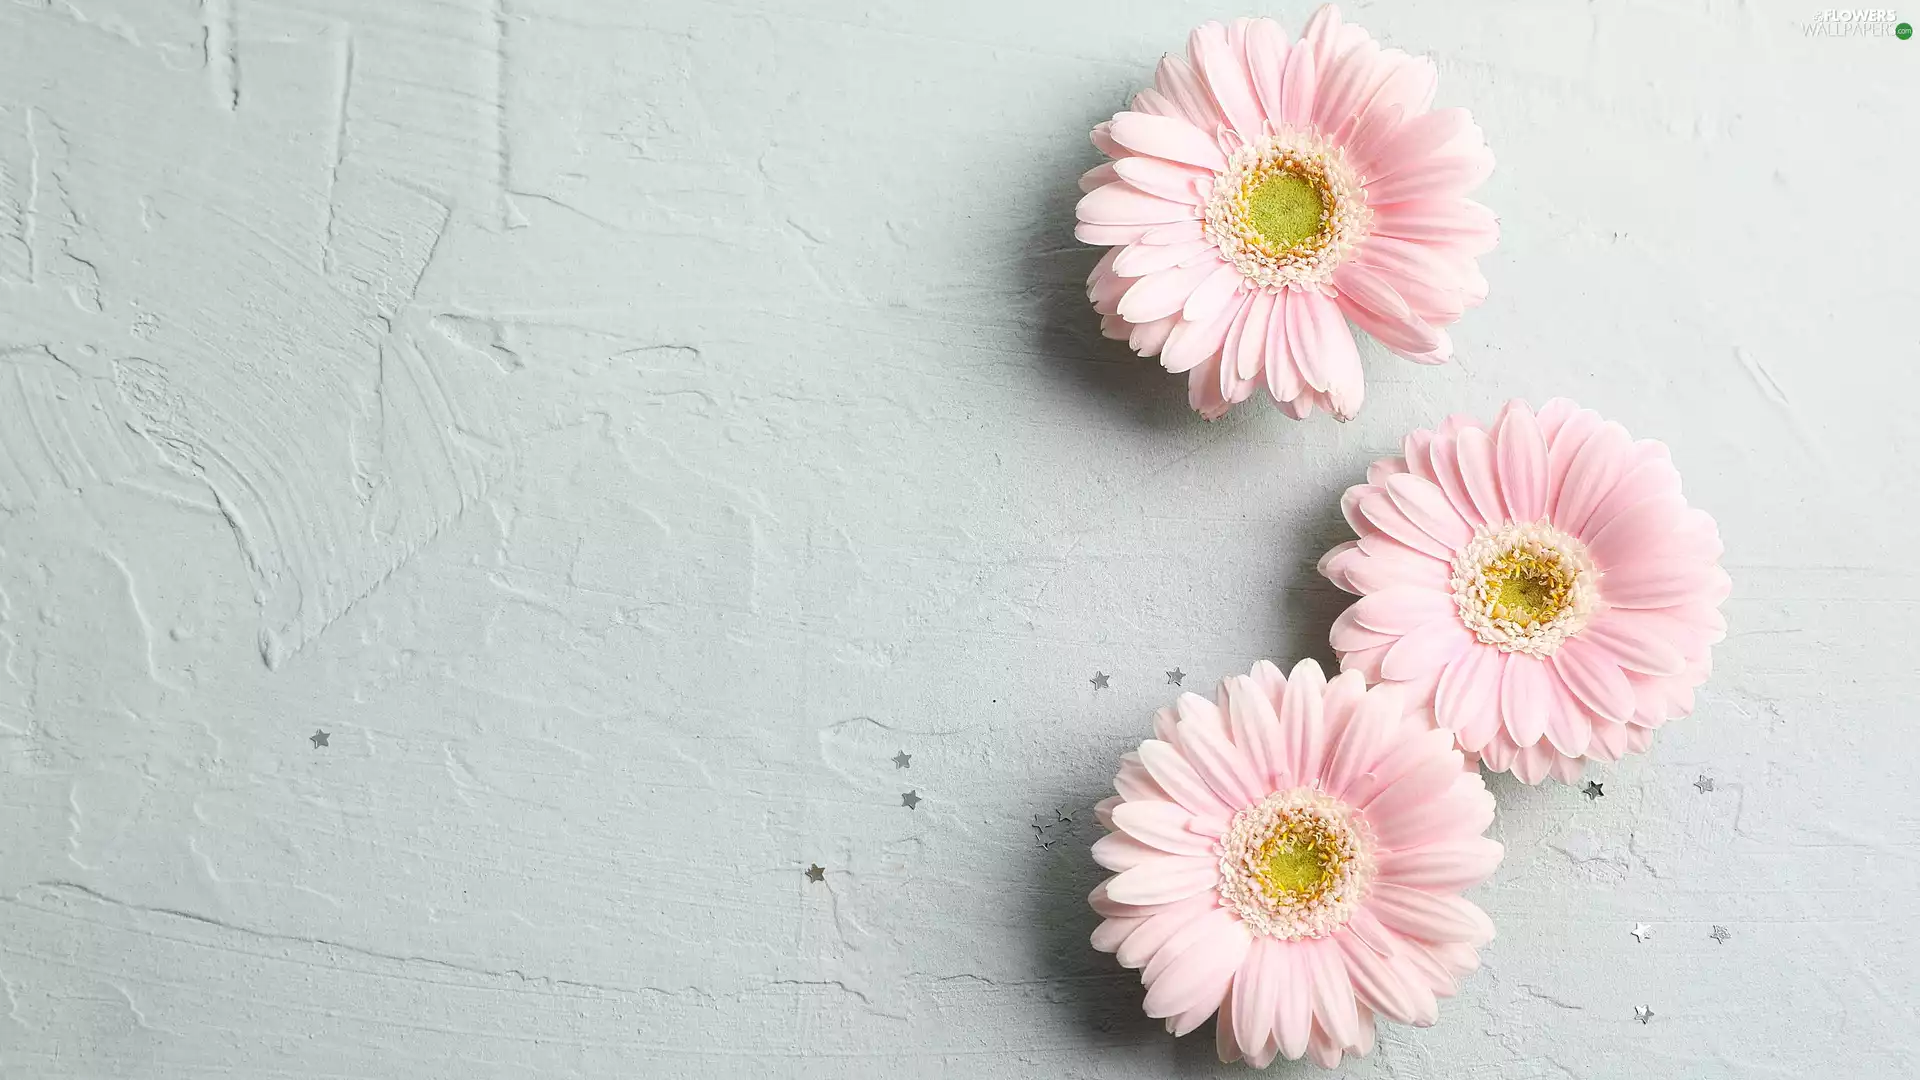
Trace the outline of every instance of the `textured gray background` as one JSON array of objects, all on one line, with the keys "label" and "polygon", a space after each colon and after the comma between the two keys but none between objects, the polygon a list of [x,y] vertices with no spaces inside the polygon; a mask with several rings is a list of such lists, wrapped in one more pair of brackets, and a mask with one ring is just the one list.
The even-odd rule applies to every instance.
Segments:
[{"label": "textured gray background", "polygon": [[[1199,3],[499,0],[0,0],[0,1075],[13,1078],[1129,1078],[1220,1075],[1207,1033],[1175,1043],[1138,1014],[1138,984],[1088,948],[1091,806],[1182,666],[1202,688],[1258,659],[1320,655],[1340,599],[1311,569],[1340,534],[1336,495],[1409,427],[1562,392],[1672,446],[1693,498],[1723,524],[1733,629],[1696,715],[1602,779],[1605,798],[1496,782],[1508,862],[1478,895],[1502,934],[1436,1029],[1390,1031],[1352,1078],[1911,1077],[1920,1066],[1915,712],[1917,375],[1912,187],[1920,41],[1809,39],[1800,2],[1360,4],[1348,16],[1440,63],[1442,103],[1471,106],[1502,163],[1482,197],[1504,216],[1489,304],[1458,326],[1458,365],[1422,370],[1369,350],[1367,408],[1354,424],[1293,423],[1255,402],[1210,426],[1187,413],[1181,381],[1097,338],[1079,284],[1096,255],[1069,237],[1087,135],[1202,18],[1236,14]],[[1269,9],[1297,29],[1306,4]]]}]

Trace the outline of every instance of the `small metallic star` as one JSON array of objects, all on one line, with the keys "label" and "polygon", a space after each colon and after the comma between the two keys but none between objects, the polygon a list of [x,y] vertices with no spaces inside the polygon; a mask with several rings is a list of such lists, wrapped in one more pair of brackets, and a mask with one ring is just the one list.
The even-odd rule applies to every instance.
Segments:
[{"label": "small metallic star", "polygon": [[316,729],[315,734],[309,737],[315,748],[328,747],[329,743],[330,734],[322,730]]},{"label": "small metallic star", "polygon": [[1103,673],[1097,672],[1089,681],[1096,690],[1109,688],[1110,675]]},{"label": "small metallic star", "polygon": [[1581,793],[1585,795],[1591,801],[1596,800],[1604,795],[1603,785],[1596,782],[1589,781],[1585,785]]},{"label": "small metallic star", "polygon": [[1634,1008],[1634,1018],[1644,1025],[1649,1023],[1653,1017],[1654,1013],[1650,1006],[1640,1005]]},{"label": "small metallic star", "polygon": [[1639,942],[1644,943],[1651,934],[1652,927],[1647,924],[1642,923],[1638,923],[1631,932],[1632,936]]},{"label": "small metallic star", "polygon": [[1169,684],[1178,686],[1182,684],[1183,679],[1186,677],[1186,673],[1177,668],[1165,673]]},{"label": "small metallic star", "polygon": [[1055,823],[1070,823],[1075,819],[1069,815],[1065,815],[1062,808],[1057,807],[1055,813],[1056,818]]},{"label": "small metallic star", "polygon": [[1730,933],[1724,926],[1714,925],[1712,928],[1709,936],[1718,943],[1723,944],[1731,937]]},{"label": "small metallic star", "polygon": [[810,882],[819,883],[824,881],[825,868],[813,863],[804,873]]},{"label": "small metallic star", "polygon": [[1715,789],[1715,784],[1713,779],[1701,773],[1693,784],[1702,794],[1709,793]]},{"label": "small metallic star", "polygon": [[901,794],[901,804],[910,809],[918,808],[916,807],[921,800],[916,791],[911,791]]},{"label": "small metallic star", "polygon": [[895,755],[892,759],[897,768],[910,768],[910,763],[911,755],[903,750]]}]

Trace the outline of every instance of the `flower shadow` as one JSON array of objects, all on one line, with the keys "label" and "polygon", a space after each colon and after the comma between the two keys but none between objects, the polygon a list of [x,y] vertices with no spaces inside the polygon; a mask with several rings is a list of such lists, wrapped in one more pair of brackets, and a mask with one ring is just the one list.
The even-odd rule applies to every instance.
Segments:
[{"label": "flower shadow", "polygon": [[1336,490],[1314,500],[1307,512],[1295,514],[1283,523],[1276,550],[1296,552],[1296,561],[1288,567],[1276,599],[1281,635],[1279,652],[1272,659],[1285,670],[1300,659],[1313,658],[1330,678],[1341,670],[1330,643],[1331,625],[1356,598],[1340,589],[1317,570],[1319,556],[1354,535],[1340,510],[1340,492]]},{"label": "flower shadow", "polygon": [[1032,351],[1050,377],[1065,383],[1073,399],[1097,402],[1100,409],[1151,430],[1176,430],[1203,423],[1187,406],[1185,379],[1165,372],[1154,359],[1136,356],[1125,342],[1107,339],[1100,333],[1099,320],[1085,296],[1085,280],[1106,249],[1083,244],[1074,238],[1075,207],[1081,195],[1075,180],[1082,172],[1104,160],[1083,138],[1051,150],[1046,160],[1030,166],[1056,181],[1046,185],[1044,198],[1034,217],[1027,249],[1017,261],[1024,293],[1033,303]]}]

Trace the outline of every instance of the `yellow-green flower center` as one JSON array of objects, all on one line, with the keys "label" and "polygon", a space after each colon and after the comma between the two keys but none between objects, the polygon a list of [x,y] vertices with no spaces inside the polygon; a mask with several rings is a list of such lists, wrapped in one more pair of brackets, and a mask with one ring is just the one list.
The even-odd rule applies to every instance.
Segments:
[{"label": "yellow-green flower center", "polygon": [[1321,838],[1303,838],[1274,836],[1260,850],[1261,866],[1256,875],[1270,893],[1312,894],[1323,890],[1333,877],[1329,864],[1336,865],[1338,857]]},{"label": "yellow-green flower center", "polygon": [[1299,247],[1320,234],[1326,212],[1325,200],[1320,186],[1307,177],[1288,171],[1273,171],[1251,187],[1246,196],[1248,222],[1261,238],[1276,249],[1287,250]]},{"label": "yellow-green flower center", "polygon": [[1273,793],[1236,814],[1221,842],[1220,897],[1256,932],[1285,940],[1325,937],[1343,927],[1366,896],[1375,872],[1372,836],[1364,821],[1354,809],[1314,788],[1302,787]]},{"label": "yellow-green flower center", "polygon": [[1543,522],[1483,524],[1453,560],[1451,585],[1462,622],[1482,643],[1544,659],[1555,652],[1561,642],[1582,630],[1596,603],[1597,572],[1583,545],[1576,539]]},{"label": "yellow-green flower center", "polygon": [[1515,548],[1488,563],[1481,572],[1486,576],[1488,593],[1493,602],[1493,618],[1509,620],[1523,627],[1551,622],[1565,610],[1573,588],[1574,575],[1554,553],[1542,553]]}]

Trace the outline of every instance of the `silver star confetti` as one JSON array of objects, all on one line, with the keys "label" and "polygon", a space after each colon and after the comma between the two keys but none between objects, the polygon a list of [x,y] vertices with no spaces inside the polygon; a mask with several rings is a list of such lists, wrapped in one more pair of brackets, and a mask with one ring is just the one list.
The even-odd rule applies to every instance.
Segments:
[{"label": "silver star confetti", "polygon": [[1654,1013],[1650,1006],[1640,1005],[1634,1008],[1634,1018],[1644,1025],[1649,1023],[1653,1017]]},{"label": "silver star confetti", "polygon": [[1074,819],[1072,816],[1064,814],[1063,808],[1056,806],[1055,813],[1055,823],[1071,823]]},{"label": "silver star confetti", "polygon": [[910,768],[911,755],[902,749],[891,759],[898,769]]},{"label": "silver star confetti", "polygon": [[1110,678],[1108,674],[1097,671],[1095,675],[1089,681],[1095,690],[1108,689]]},{"label": "silver star confetti", "polygon": [[1714,780],[1704,774],[1700,774],[1693,784],[1701,794],[1712,792],[1715,788]]},{"label": "silver star confetti", "polygon": [[817,864],[813,864],[805,871],[805,875],[810,882],[819,883],[824,881],[825,869]]},{"label": "silver star confetti", "polygon": [[322,730],[316,729],[316,732],[309,738],[315,748],[320,748],[329,746],[329,742],[330,734]]},{"label": "silver star confetti", "polygon": [[1181,685],[1187,674],[1177,668],[1165,673],[1169,684],[1177,686]]},{"label": "silver star confetti", "polygon": [[1604,796],[1603,785],[1595,782],[1589,781],[1584,786],[1581,793],[1586,796],[1591,802]]},{"label": "silver star confetti", "polygon": [[1631,934],[1637,942],[1644,943],[1651,935],[1652,926],[1639,922],[1631,932]]},{"label": "silver star confetti", "polygon": [[916,791],[911,791],[901,794],[901,804],[905,807],[911,809],[915,809],[921,800]]},{"label": "silver star confetti", "polygon": [[1726,927],[1717,925],[1713,925],[1709,936],[1718,943],[1723,944],[1731,937],[1730,933]]}]

